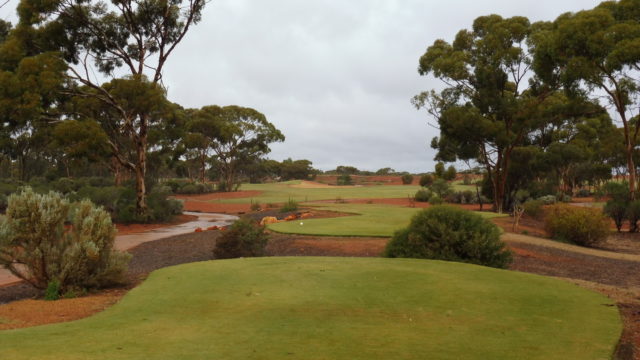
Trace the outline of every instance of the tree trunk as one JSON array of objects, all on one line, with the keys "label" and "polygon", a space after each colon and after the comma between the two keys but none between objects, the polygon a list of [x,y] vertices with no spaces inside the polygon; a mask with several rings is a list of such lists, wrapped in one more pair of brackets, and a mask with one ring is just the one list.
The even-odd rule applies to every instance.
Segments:
[{"label": "tree trunk", "polygon": [[137,154],[138,160],[135,167],[136,179],[136,213],[143,217],[147,214],[146,191],[145,179],[146,173],[146,132],[144,136],[140,136],[137,142]]},{"label": "tree trunk", "polygon": [[206,155],[204,151],[201,154],[201,180],[204,185],[205,182],[205,169]]},{"label": "tree trunk", "polygon": [[633,146],[628,142],[626,150],[627,163],[629,176],[629,181],[630,199],[635,201],[636,195],[636,173],[635,164],[633,158]]}]

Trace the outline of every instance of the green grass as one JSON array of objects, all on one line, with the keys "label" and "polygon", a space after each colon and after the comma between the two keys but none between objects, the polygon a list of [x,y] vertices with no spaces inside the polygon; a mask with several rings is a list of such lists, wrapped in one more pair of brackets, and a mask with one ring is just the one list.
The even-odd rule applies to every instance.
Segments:
[{"label": "green grass", "polygon": [[[354,204],[312,204],[314,208],[353,214],[355,215],[334,218],[314,219],[307,219],[296,221],[285,222],[268,225],[269,229],[277,232],[307,235],[344,236],[391,237],[395,231],[407,226],[415,213],[421,210],[420,208],[411,208],[386,205]],[[484,212],[477,212],[484,217],[489,218],[509,215]]]},{"label": "green grass", "polygon": [[3,359],[222,359],[227,360],[266,359],[367,359],[608,359],[622,330],[617,309],[608,298],[556,279],[463,264],[408,259],[298,258],[260,258],[203,262],[163,269],[155,272],[139,287],[131,291],[121,302],[100,314],[80,321],[0,332],[0,351]]},{"label": "green grass", "polygon": [[391,186],[392,185],[369,186],[352,186],[342,187],[336,186],[329,188],[318,188],[314,189],[306,188],[297,188],[292,186],[300,183],[300,181],[290,181],[290,182],[263,184],[243,184],[240,190],[255,190],[263,192],[260,196],[247,198],[227,199],[221,202],[234,203],[249,203],[253,200],[262,203],[283,203],[291,199],[300,202],[306,202],[324,200],[332,200],[337,198],[348,199],[381,198],[405,198],[409,196],[413,197],[420,186],[405,185]]}]

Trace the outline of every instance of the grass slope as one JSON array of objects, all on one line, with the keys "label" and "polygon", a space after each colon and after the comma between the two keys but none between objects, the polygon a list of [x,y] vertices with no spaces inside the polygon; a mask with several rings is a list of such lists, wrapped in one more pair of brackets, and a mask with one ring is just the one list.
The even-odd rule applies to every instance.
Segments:
[{"label": "grass slope", "polygon": [[[307,235],[346,236],[391,237],[395,231],[408,225],[413,215],[422,209],[416,208],[399,207],[387,205],[357,204],[337,204],[333,205],[311,204],[316,208],[354,214],[355,215],[335,218],[315,219],[309,219],[297,221],[285,222],[268,225],[269,229],[277,232]],[[484,217],[488,218],[508,215],[485,212],[477,212]]]},{"label": "grass slope", "polygon": [[3,359],[284,359],[563,359],[605,359],[610,357],[620,333],[621,325],[616,307],[605,297],[559,280],[533,275],[462,264],[409,259],[293,258],[261,258],[203,262],[155,271],[144,284],[133,290],[117,305],[91,318],[68,323],[0,332],[0,353]]},{"label": "grass slope", "polygon": [[289,181],[289,182],[262,184],[243,184],[240,190],[255,190],[263,192],[260,196],[249,198],[225,199],[221,202],[234,203],[246,203],[258,201],[263,204],[272,203],[282,203],[292,199],[299,202],[305,202],[323,200],[330,200],[338,198],[347,199],[382,198],[405,198],[409,196],[413,197],[420,186],[404,185],[393,186],[389,185],[367,186],[351,186],[343,187],[337,186],[326,188],[301,188],[295,187],[301,181]]}]

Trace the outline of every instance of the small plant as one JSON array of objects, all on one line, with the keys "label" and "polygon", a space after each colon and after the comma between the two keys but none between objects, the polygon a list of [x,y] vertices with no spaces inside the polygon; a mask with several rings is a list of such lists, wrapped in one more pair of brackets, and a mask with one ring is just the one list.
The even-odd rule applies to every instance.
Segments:
[{"label": "small plant", "polygon": [[629,203],[626,210],[626,218],[628,219],[630,227],[629,228],[629,232],[633,233],[638,232],[638,221],[640,221],[640,200],[636,200]]},{"label": "small plant", "polygon": [[415,214],[408,228],[397,231],[385,250],[384,256],[395,258],[421,258],[463,262],[500,268],[506,268],[511,261],[511,254],[504,244],[500,239],[500,231],[496,226],[479,215],[469,211],[449,206],[435,206]]},{"label": "small plant", "polygon": [[444,198],[451,193],[451,185],[444,180],[442,179],[436,179],[433,183],[430,189],[441,198]]},{"label": "small plant", "polygon": [[264,250],[268,241],[268,236],[265,232],[265,228],[255,223],[249,219],[242,218],[234,223],[224,234],[217,239],[213,254],[216,259],[225,259],[243,257],[259,257],[264,255]]},{"label": "small plant", "polygon": [[542,220],[544,213],[544,202],[540,200],[529,200],[523,204],[524,209],[524,213],[531,217],[535,219]]},{"label": "small plant", "polygon": [[250,210],[254,212],[257,212],[262,210],[261,204],[258,202],[257,201],[255,202],[252,201],[251,203]]},{"label": "small plant", "polygon": [[610,217],[614,222],[616,226],[618,232],[621,232],[622,227],[625,220],[627,216],[627,204],[626,202],[614,199],[610,199],[606,204],[604,208],[604,213]]},{"label": "small plant", "polygon": [[432,192],[428,190],[424,189],[421,189],[417,191],[414,197],[415,201],[420,202],[429,202],[429,201],[432,196]]},{"label": "small plant", "polygon": [[409,174],[404,174],[406,175],[402,175],[401,180],[403,185],[408,185],[412,184],[414,178],[413,175]]},{"label": "small plant", "polygon": [[339,196],[335,198],[335,203],[338,204],[343,204],[348,202],[341,197]]},{"label": "small plant", "polygon": [[280,210],[280,212],[284,213],[287,212],[297,211],[299,206],[298,207],[298,202],[292,199],[290,199],[285,203],[284,203]]},{"label": "small plant", "polygon": [[593,246],[605,240],[609,233],[609,219],[598,209],[576,207],[563,204],[559,204],[548,208],[545,220],[545,227],[552,237],[558,240],[567,242],[583,246]]},{"label": "small plant", "polygon": [[50,301],[54,301],[59,299],[60,297],[60,282],[57,280],[50,280],[45,291],[44,300]]},{"label": "small plant", "polygon": [[434,194],[430,197],[429,202],[432,205],[440,205],[444,203],[444,201],[441,197],[436,194]]}]

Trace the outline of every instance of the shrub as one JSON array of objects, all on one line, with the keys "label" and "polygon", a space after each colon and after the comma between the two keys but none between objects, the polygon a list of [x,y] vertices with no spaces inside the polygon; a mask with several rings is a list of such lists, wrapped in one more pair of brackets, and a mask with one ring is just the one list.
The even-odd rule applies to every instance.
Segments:
[{"label": "shrub", "polygon": [[457,174],[457,172],[454,166],[449,166],[445,172],[444,173],[442,177],[444,180],[451,181],[455,179]]},{"label": "shrub", "polygon": [[260,226],[249,219],[242,218],[238,220],[217,240],[213,253],[214,257],[218,259],[225,259],[243,257],[256,257],[263,256],[265,247],[268,241],[268,236],[265,232],[264,227]]},{"label": "shrub", "polygon": [[441,197],[436,194],[434,194],[430,197],[429,202],[432,205],[440,205],[444,203],[444,201]]},{"label": "shrub", "polygon": [[[132,255],[113,250],[115,229],[107,212],[88,201],[71,204],[58,193],[37,194],[28,187],[19,192],[10,196],[6,216],[0,220],[0,263],[12,273],[37,288],[43,290],[56,281],[59,285],[58,294],[75,288],[96,288],[121,283],[124,279],[127,263]],[[69,226],[65,227],[66,219],[72,219]]]},{"label": "shrub", "polygon": [[640,200],[636,200],[629,203],[626,210],[626,217],[628,220],[630,225],[629,232],[634,233],[638,231],[638,222],[640,219]]},{"label": "shrub", "polygon": [[280,212],[286,213],[285,212],[297,211],[298,209],[298,202],[292,199],[290,199],[285,203],[284,203],[280,210]]},{"label": "shrub", "polygon": [[413,217],[409,227],[396,232],[394,236],[385,249],[384,256],[395,258],[417,258],[464,262],[500,268],[506,268],[511,261],[511,254],[504,244],[500,239],[500,231],[496,226],[479,215],[469,211],[449,206],[436,206],[420,212]]},{"label": "shrub", "polygon": [[526,201],[523,205],[525,214],[526,214],[535,219],[542,220],[542,219],[544,215],[544,202],[540,200],[528,200],[530,201]]},{"label": "shrub", "polygon": [[459,204],[473,204],[477,202],[477,198],[472,191],[466,190],[467,191],[451,192],[446,196],[447,202]]},{"label": "shrub", "polygon": [[555,204],[557,200],[555,195],[547,195],[539,198],[537,200],[542,202],[544,206],[545,205],[551,205]]},{"label": "shrub", "polygon": [[629,190],[629,184],[626,182],[612,182],[614,181],[606,183],[602,188],[602,192],[606,195],[609,196],[613,199],[619,201],[624,202],[628,201],[630,197]]},{"label": "shrub", "polygon": [[409,174],[404,174],[406,175],[402,175],[401,180],[403,185],[408,185],[412,184],[414,178],[413,175]]},{"label": "shrub", "polygon": [[184,194],[189,195],[194,194],[198,194],[199,192],[198,188],[196,184],[184,184],[186,185],[182,186],[179,188],[177,193],[180,194]]},{"label": "shrub", "polygon": [[627,215],[627,202],[614,199],[610,199],[606,204],[603,210],[605,214],[609,216],[610,218],[614,220],[616,227],[618,232],[620,232]]},{"label": "shrub", "polygon": [[260,211],[262,210],[261,205],[259,202],[252,202],[250,207],[251,211],[256,212]]},{"label": "shrub", "polygon": [[44,296],[44,300],[50,301],[54,301],[59,299],[60,297],[60,284],[57,280],[53,280],[48,283]]},{"label": "shrub", "polygon": [[421,202],[428,202],[432,195],[432,192],[428,190],[424,189],[421,189],[417,191],[414,197],[416,201]]},{"label": "shrub", "polygon": [[337,185],[342,186],[353,185],[353,181],[350,175],[348,174],[341,174],[337,179]]},{"label": "shrub", "polygon": [[431,186],[430,189],[441,198],[444,198],[451,193],[451,185],[444,180],[442,179],[436,179]]},{"label": "shrub", "polygon": [[3,213],[4,213],[8,204],[8,197],[5,195],[0,193],[0,212]]},{"label": "shrub", "polygon": [[564,241],[583,246],[593,246],[606,239],[609,232],[609,221],[605,215],[598,209],[584,208],[561,204],[552,206],[548,208],[545,220],[545,227],[552,237],[560,241]]},{"label": "shrub", "polygon": [[426,175],[422,175],[419,182],[420,186],[424,187],[428,187],[431,186],[434,180],[433,176],[429,174],[424,174]]},{"label": "shrub", "polygon": [[576,197],[579,198],[583,198],[591,196],[591,193],[589,189],[581,189],[576,192]]}]

